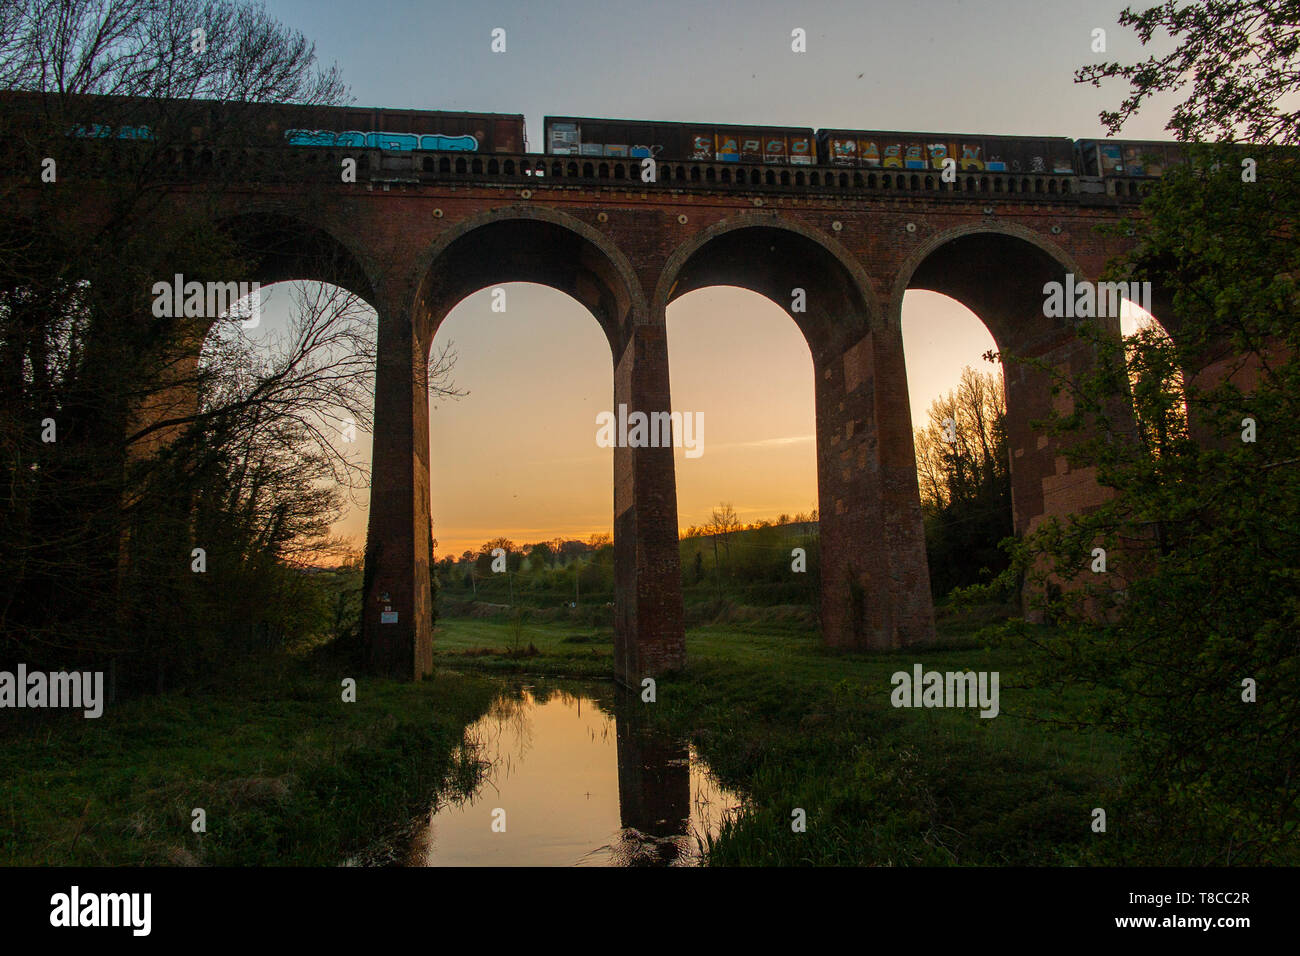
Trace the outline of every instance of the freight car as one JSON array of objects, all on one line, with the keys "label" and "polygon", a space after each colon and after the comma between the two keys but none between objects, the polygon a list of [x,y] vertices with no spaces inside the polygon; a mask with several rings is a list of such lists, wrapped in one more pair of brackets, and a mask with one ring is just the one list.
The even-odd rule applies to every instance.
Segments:
[{"label": "freight car", "polygon": [[281,113],[274,122],[282,129],[285,140],[294,146],[337,146],[402,151],[422,150],[520,154],[528,151],[523,115],[512,114],[380,109],[337,108]]},{"label": "freight car", "polygon": [[734,162],[792,165],[812,165],[816,163],[814,134],[812,128],[798,128],[664,122],[547,116],[544,121],[545,153],[556,156],[653,157],[664,160]]},{"label": "freight car", "polygon": [[58,98],[40,93],[0,92],[0,103],[7,121],[36,124],[59,117],[71,135],[99,139],[152,139],[174,143],[210,143],[215,136],[228,146],[269,146],[282,143],[305,146],[339,146],[404,151],[420,149],[519,154],[528,151],[523,115],[507,114],[224,102],[195,99],[176,100],[111,96]]},{"label": "freight car", "polygon": [[955,159],[959,171],[1017,172],[1067,174],[1075,172],[1073,142],[1066,137],[1030,137],[825,129],[817,133],[820,163],[829,166],[910,170],[942,170],[945,159]]},{"label": "freight car", "polygon": [[1080,140],[1075,143],[1076,168],[1080,175],[1091,177],[1123,176],[1142,177],[1159,177],[1171,166],[1184,162],[1184,155],[1179,143],[1106,139],[1102,140]]}]

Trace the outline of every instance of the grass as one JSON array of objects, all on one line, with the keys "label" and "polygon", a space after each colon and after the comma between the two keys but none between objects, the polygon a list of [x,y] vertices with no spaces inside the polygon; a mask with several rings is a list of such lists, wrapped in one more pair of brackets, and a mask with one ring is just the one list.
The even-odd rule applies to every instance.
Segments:
[{"label": "grass", "polygon": [[[206,688],[119,703],[95,721],[67,714],[33,715],[34,723],[8,728],[1,742],[0,865],[128,864],[335,865],[392,839],[396,827],[426,809],[437,792],[473,790],[482,771],[476,755],[461,747],[465,727],[486,712],[505,674],[608,679],[614,667],[612,630],[575,620],[535,621],[504,615],[441,619],[435,637],[437,677],[414,685],[360,677],[356,703],[341,702],[343,669],[322,659],[282,656],[242,666]],[[992,619],[941,614],[941,643],[906,653],[846,654],[827,651],[816,633],[791,620],[737,622],[731,613],[687,631],[688,670],[660,680],[650,718],[664,730],[691,739],[725,786],[745,795],[745,810],[707,848],[714,864],[1085,864],[1099,836],[1090,832],[1091,808],[1105,805],[1119,783],[1119,746],[1113,739],[1068,730],[1054,721],[1076,714],[1085,699],[1038,690],[1029,682],[1026,652],[985,646],[978,627]],[[889,704],[891,674],[918,662],[927,670],[997,670],[1001,676],[1001,714],[989,721],[972,710],[896,709]],[[207,833],[191,832],[193,809],[206,811]],[[792,832],[794,810],[806,811],[807,832]]]},{"label": "grass", "polygon": [[[984,646],[978,627],[988,619],[942,614],[939,645],[901,653],[853,654],[827,651],[817,634],[787,623],[711,624],[687,629],[688,670],[659,682],[652,720],[692,741],[725,786],[747,795],[745,811],[709,846],[709,861],[718,865],[1084,864],[1101,836],[1090,832],[1091,808],[1104,805],[1119,783],[1120,744],[1112,738],[1067,729],[1058,722],[1076,715],[1086,701],[1080,691],[1065,695],[1032,687],[1026,652]],[[527,661],[509,657],[510,625],[486,620],[440,620],[435,645],[439,662],[484,671],[609,676],[612,671],[612,635],[560,624],[526,624],[524,638],[539,650]],[[976,710],[897,709],[890,705],[891,674],[920,662],[926,670],[999,671],[1002,713],[995,719],[980,719]],[[795,834],[790,825],[795,808],[806,811],[807,831]]]},{"label": "grass", "polygon": [[610,678],[613,673],[613,629],[563,622],[516,622],[503,615],[498,619],[462,618],[439,618],[434,637],[435,662],[450,667],[503,674],[522,673],[551,677]]},{"label": "grass", "polygon": [[[0,827],[0,863],[9,866],[175,864],[240,865],[336,865],[380,841],[394,825],[422,811],[441,787],[473,788],[480,770],[475,755],[460,747],[464,727],[485,712],[496,690],[494,682],[452,673],[414,684],[358,677],[356,703],[341,700],[342,669],[302,658],[280,657],[242,668],[207,689],[122,702],[94,721],[66,714],[6,733],[0,753],[0,778],[6,781],[0,809],[9,826]],[[192,832],[193,809],[205,810],[207,833]]]}]

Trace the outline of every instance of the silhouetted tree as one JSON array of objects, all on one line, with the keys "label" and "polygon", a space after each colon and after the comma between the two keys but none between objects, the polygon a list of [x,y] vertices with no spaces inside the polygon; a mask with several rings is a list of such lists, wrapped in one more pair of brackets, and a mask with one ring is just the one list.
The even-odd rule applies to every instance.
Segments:
[{"label": "silhouetted tree", "polygon": [[915,432],[916,459],[932,586],[936,594],[945,594],[955,586],[975,583],[1007,567],[1008,557],[997,545],[1012,532],[1009,468],[1005,434],[1005,410],[1000,377],[965,367],[957,388],[931,404],[928,424]]}]

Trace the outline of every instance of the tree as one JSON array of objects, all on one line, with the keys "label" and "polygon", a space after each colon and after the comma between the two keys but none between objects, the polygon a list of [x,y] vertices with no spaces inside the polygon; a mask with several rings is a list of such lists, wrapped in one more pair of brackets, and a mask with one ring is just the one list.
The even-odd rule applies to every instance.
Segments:
[{"label": "tree", "polygon": [[483,543],[480,547],[476,562],[476,568],[481,577],[495,573],[493,565],[496,558],[492,552],[499,549],[505,552],[505,569],[509,572],[515,572],[521,569],[524,556],[523,551],[514,544],[510,539],[500,536]]},{"label": "tree", "polygon": [[[1125,76],[1134,89],[1113,118],[1117,127],[1154,93],[1191,87],[1169,124],[1182,136],[1244,133],[1258,141],[1249,148],[1260,173],[1252,182],[1242,175],[1241,151],[1187,143],[1193,162],[1163,176],[1131,223],[1139,244],[1108,273],[1158,282],[1173,292],[1174,337],[1137,339],[1122,346],[1085,327],[1099,358],[1090,375],[1057,383],[1074,397],[1074,413],[1050,421],[1054,433],[1090,435],[1072,455],[1077,465],[1091,465],[1114,497],[1087,515],[1043,523],[1016,551],[1017,565],[1038,581],[1085,581],[1085,586],[1042,592],[1041,607],[1060,622],[1049,640],[1019,628],[1043,664],[1043,681],[1091,689],[1090,724],[1125,738],[1127,767],[1118,792],[1107,799],[1127,822],[1129,839],[1095,844],[1092,855],[1113,862],[1205,864],[1297,863],[1300,789],[1295,741],[1300,733],[1300,700],[1287,690],[1300,672],[1295,630],[1300,608],[1300,473],[1295,452],[1300,442],[1300,249],[1292,238],[1300,212],[1300,173],[1294,153],[1269,147],[1296,143],[1300,119],[1288,106],[1300,89],[1294,4],[1203,2],[1123,14],[1145,43],[1160,25],[1180,40],[1174,53],[1135,67],[1080,71],[1081,80]],[[1185,400],[1191,435],[1171,428],[1153,444],[1151,428],[1134,432],[1113,409],[1135,398],[1146,421],[1174,421]],[[1134,396],[1128,386],[1135,367],[1156,370]],[[1182,390],[1158,384],[1175,368],[1183,373]],[[1092,574],[1096,546],[1105,549],[1106,571]],[[1259,433],[1248,441],[1247,418]]]},{"label": "tree", "polygon": [[563,540],[558,550],[559,555],[567,561],[580,557],[583,557],[591,553],[591,547],[585,543],[577,540]]},{"label": "tree", "polygon": [[[311,45],[267,16],[262,6],[213,0],[3,0],[0,4],[0,83],[9,89],[0,99],[0,206],[33,209],[32,215],[0,218],[0,473],[9,498],[1,516],[0,609],[7,652],[30,662],[73,660],[99,666],[120,656],[119,685],[132,682],[125,668],[162,674],[167,662],[151,643],[174,617],[173,644],[201,614],[197,574],[176,582],[178,568],[190,573],[190,526],[200,524],[203,509],[243,514],[243,556],[288,555],[288,534],[312,534],[328,499],[288,480],[271,446],[261,445],[236,466],[231,443],[256,433],[284,449],[302,446],[305,433],[270,415],[253,431],[184,412],[187,421],[151,428],[176,407],[177,383],[192,376],[203,331],[151,315],[147,294],[153,280],[179,272],[217,276],[244,274],[235,238],[196,202],[181,213],[167,206],[176,188],[167,157],[174,147],[191,145],[191,127],[205,125],[212,146],[245,141],[255,102],[339,103],[344,91],[335,70],[318,70]],[[127,141],[67,135],[97,124],[112,128],[145,124],[151,137]],[[27,185],[46,157],[57,158],[59,177],[31,197]],[[198,459],[187,461],[165,446],[187,430]],[[139,574],[154,560],[169,573],[162,579]],[[40,440],[45,420],[55,422],[57,440]],[[194,30],[204,31],[203,56],[191,48]],[[306,463],[303,475],[319,475],[318,459]],[[289,587],[290,578],[272,574],[262,578]],[[199,393],[191,379],[186,406]]]},{"label": "tree", "polygon": [[[326,533],[347,489],[363,486],[368,476],[339,444],[341,426],[367,427],[374,361],[373,320],[363,303],[339,289],[298,290],[292,329],[268,351],[250,341],[233,315],[208,323],[157,316],[150,307],[153,281],[179,273],[218,278],[248,276],[263,251],[245,224],[224,220],[193,196],[181,207],[170,156],[175,148],[240,148],[249,142],[265,102],[337,105],[345,93],[335,69],[318,69],[310,43],[269,18],[262,5],[222,0],[0,0],[0,109],[0,204],[9,209],[46,157],[57,157],[59,178],[36,194],[34,216],[0,218],[0,474],[9,496],[0,514],[0,626],[3,656],[91,667],[118,660],[118,685],[163,687],[165,677],[237,656],[249,637],[307,627],[313,591],[302,568],[340,552]],[[147,138],[69,136],[90,127],[147,127]],[[432,390],[442,391],[449,366],[445,353],[434,358]],[[57,425],[57,441],[40,441],[41,421]]]},{"label": "tree", "polygon": [[1300,74],[1300,17],[1294,0],[1238,0],[1232,3],[1201,0],[1189,3],[1162,3],[1139,11],[1129,6],[1119,16],[1119,25],[1132,27],[1144,47],[1162,32],[1174,43],[1168,53],[1133,64],[1109,62],[1087,66],[1076,72],[1076,81],[1098,86],[1107,79],[1122,78],[1130,83],[1130,91],[1117,110],[1101,112],[1101,119],[1113,136],[1152,96],[1192,89],[1174,109],[1167,127],[1187,142],[1220,140],[1294,145],[1300,141],[1300,129],[1289,96],[1294,94]]},{"label": "tree", "polygon": [[1005,406],[1000,375],[980,373],[968,366],[964,368],[957,388],[931,404],[928,425],[915,431],[915,449],[932,587],[937,594],[945,594],[954,587],[977,583],[987,574],[1000,572],[1008,565],[1008,557],[997,545],[1012,532],[1009,465],[1005,433]]},{"label": "tree", "polygon": [[712,535],[715,555],[715,572],[718,567],[718,556],[717,549],[719,541],[723,544],[730,562],[730,540],[732,535],[741,529],[741,523],[732,505],[728,502],[724,502],[712,510],[709,525],[709,533]]},{"label": "tree", "polygon": [[539,542],[526,547],[530,564],[538,569],[554,566],[555,554],[549,542]]}]

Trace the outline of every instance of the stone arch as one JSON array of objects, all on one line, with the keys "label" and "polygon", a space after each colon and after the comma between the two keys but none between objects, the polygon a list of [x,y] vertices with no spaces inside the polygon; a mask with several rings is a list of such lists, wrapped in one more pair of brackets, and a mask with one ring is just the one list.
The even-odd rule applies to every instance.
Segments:
[{"label": "stone arch", "polygon": [[[1075,318],[1044,316],[1044,284],[1053,281],[1064,282],[1071,273],[1076,283],[1091,279],[1070,252],[1022,225],[984,222],[940,232],[920,245],[900,266],[891,294],[890,315],[895,322],[900,320],[904,293],[911,287],[939,292],[965,305],[986,325],[1001,352],[1039,362],[1064,375],[1082,374],[1094,360],[1092,347],[1077,336]],[[1045,517],[1085,511],[1103,502],[1107,492],[1096,483],[1095,469],[1071,467],[1065,452],[1072,439],[1051,436],[1031,423],[1048,419],[1056,411],[1069,412],[1070,396],[1053,394],[1051,373],[1021,362],[1007,362],[1003,367],[1009,465],[1011,474],[1013,523],[1017,535],[1031,531]],[[1119,319],[1117,315],[1103,320],[1119,335]]]},{"label": "stone arch", "polygon": [[303,211],[278,208],[255,208],[222,218],[221,225],[232,235],[241,254],[254,260],[250,277],[264,284],[295,280],[324,282],[340,287],[373,304],[380,284],[380,269],[368,255],[345,238],[346,232],[336,224],[313,216]]},{"label": "stone arch", "polygon": [[646,322],[647,300],[628,258],[609,238],[585,222],[556,209],[516,203],[469,217],[441,233],[435,242],[418,256],[415,263],[414,315],[422,340],[429,344],[448,311],[468,295],[484,287],[518,281],[548,285],[572,296],[595,316],[610,343],[616,358],[633,325]]},{"label": "stone arch", "polygon": [[[909,288],[925,288],[950,296],[980,315],[979,289],[987,289],[988,283],[980,280],[988,277],[987,268],[970,254],[981,251],[972,247],[954,249],[951,263],[944,262],[945,266],[958,264],[962,254],[966,254],[965,264],[978,271],[976,275],[954,277],[943,280],[937,276],[927,274],[923,266],[939,262],[935,255],[951,244],[987,237],[999,237],[996,241],[1008,247],[1016,240],[1030,247],[1038,254],[1035,258],[1040,274],[1061,279],[1068,271],[1081,280],[1087,276],[1075,258],[1061,247],[1031,230],[1016,223],[988,222],[956,227],[933,235],[915,249],[904,261],[897,272],[890,295],[889,322],[895,326],[900,325],[903,295]],[[991,325],[990,330],[1001,348],[1009,347]],[[1039,283],[1035,293],[1041,305],[1042,283]],[[917,286],[918,273],[925,285]]]},{"label": "stone arch", "polygon": [[[608,237],[564,212],[533,205],[512,203],[453,224],[412,261],[411,298],[398,297],[381,312],[376,398],[372,504],[368,537],[363,631],[370,669],[405,676],[426,674],[432,669],[430,566],[431,556],[429,415],[426,382],[428,352],[439,324],[459,301],[481,288],[516,281],[543,283],[568,294],[591,312],[605,333],[612,351],[614,408],[650,412],[669,409],[664,342],[648,330],[646,296],[627,258]],[[685,650],[671,447],[619,447],[614,448],[615,668],[617,679],[636,687],[643,675],[655,675],[683,667]]]},{"label": "stone arch", "polygon": [[[812,349],[830,345],[833,340],[859,336],[881,320],[882,312],[867,272],[849,250],[831,236],[774,212],[744,212],[708,226],[678,246],[666,261],[651,300],[651,315],[662,317],[670,302],[690,291],[714,285],[733,285],[759,293],[785,310],[801,328]],[[805,287],[811,312],[790,314],[792,288]],[[820,279],[829,295],[819,299],[812,286]],[[753,252],[766,241],[768,250],[756,259]]]},{"label": "stone arch", "polygon": [[[255,282],[262,286],[291,281],[318,282],[340,287],[373,307],[376,301],[374,277],[369,265],[333,226],[295,209],[263,207],[217,217],[217,227],[228,234],[234,244],[234,254],[244,262],[239,274],[185,275],[185,281],[228,283]],[[165,413],[195,412],[200,398],[194,384],[194,374],[218,316],[187,318],[178,316],[172,322],[163,358],[163,380],[177,382],[132,412],[140,423],[155,421]],[[156,438],[134,452],[146,456],[177,437],[176,429],[158,431]]]},{"label": "stone arch", "polygon": [[[731,285],[757,292],[783,308],[801,330],[813,354],[821,569],[821,622],[824,639],[832,646],[861,649],[894,649],[933,638],[934,625],[914,460],[901,452],[911,448],[905,393],[894,388],[901,362],[901,338],[885,322],[868,275],[853,255],[834,238],[774,212],[747,212],[711,225],[683,242],[668,258],[652,299],[652,315],[660,322],[670,301],[689,291],[713,285]],[[805,289],[807,312],[791,313],[791,289]],[[905,417],[897,418],[899,400]]]}]

